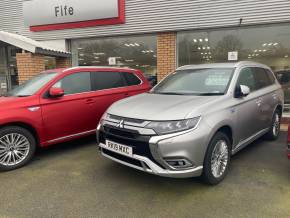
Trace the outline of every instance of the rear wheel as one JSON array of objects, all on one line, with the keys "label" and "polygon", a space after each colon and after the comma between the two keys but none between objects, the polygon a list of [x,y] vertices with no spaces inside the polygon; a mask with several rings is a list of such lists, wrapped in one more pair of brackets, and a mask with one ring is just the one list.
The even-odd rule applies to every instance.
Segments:
[{"label": "rear wheel", "polygon": [[8,126],[0,129],[0,171],[6,171],[13,170],[19,168],[23,166],[31,160],[35,152],[36,146],[36,142],[34,136],[27,130],[21,127],[13,126]]},{"label": "rear wheel", "polygon": [[225,177],[228,171],[228,169],[230,161],[230,141],[227,135],[222,132],[217,132],[210,142],[205,158],[204,162],[203,175],[202,174],[203,179],[206,183],[211,185],[215,185],[221,182]]},{"label": "rear wheel", "polygon": [[280,126],[281,116],[278,110],[277,109],[274,113],[272,120],[272,122],[270,128],[270,129],[266,135],[266,138],[269,140],[275,140],[279,137],[280,133]]}]

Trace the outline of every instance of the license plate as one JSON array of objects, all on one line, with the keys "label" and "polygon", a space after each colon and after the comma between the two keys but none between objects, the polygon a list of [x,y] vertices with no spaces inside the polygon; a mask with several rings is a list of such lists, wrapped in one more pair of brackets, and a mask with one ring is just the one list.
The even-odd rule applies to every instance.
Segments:
[{"label": "license plate", "polygon": [[106,141],[106,145],[105,143],[104,148],[117,153],[127,156],[132,157],[133,155],[133,148],[128,146],[127,146],[117,143],[107,140]]}]

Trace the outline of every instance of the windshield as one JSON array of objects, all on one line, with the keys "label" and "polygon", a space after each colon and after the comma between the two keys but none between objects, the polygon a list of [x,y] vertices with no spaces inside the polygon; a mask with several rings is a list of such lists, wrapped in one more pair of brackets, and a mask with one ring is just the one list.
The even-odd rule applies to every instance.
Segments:
[{"label": "windshield", "polygon": [[21,97],[30,96],[34,94],[41,88],[54,78],[57,74],[58,73],[42,73],[38,75],[29,80],[17,87],[10,91],[6,96],[14,96]]},{"label": "windshield", "polygon": [[229,85],[235,68],[208,68],[206,69],[198,69],[177,71],[169,76],[155,87],[151,92],[156,94],[183,95],[224,95],[227,91]]}]

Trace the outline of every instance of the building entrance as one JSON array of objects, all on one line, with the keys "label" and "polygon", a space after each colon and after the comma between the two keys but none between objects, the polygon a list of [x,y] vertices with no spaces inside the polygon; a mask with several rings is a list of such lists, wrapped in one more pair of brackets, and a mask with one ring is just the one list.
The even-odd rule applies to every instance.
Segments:
[{"label": "building entrance", "polygon": [[4,43],[0,43],[0,93],[1,95],[18,85],[18,76],[16,60],[16,53],[21,51],[22,50],[15,47]]}]

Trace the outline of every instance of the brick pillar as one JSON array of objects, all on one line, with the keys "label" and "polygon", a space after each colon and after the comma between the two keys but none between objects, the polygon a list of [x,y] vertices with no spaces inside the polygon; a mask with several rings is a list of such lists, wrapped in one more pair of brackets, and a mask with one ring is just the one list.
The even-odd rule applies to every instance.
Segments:
[{"label": "brick pillar", "polygon": [[71,59],[69,58],[65,58],[60,57],[56,58],[56,68],[68,68],[72,66]]},{"label": "brick pillar", "polygon": [[159,33],[157,37],[157,62],[158,82],[162,79],[167,75],[172,72],[176,70],[176,34],[177,33],[174,32],[170,33]]},{"label": "brick pillar", "polygon": [[45,56],[36,54],[28,53],[18,53],[17,52],[16,57],[18,72],[19,84],[20,84],[33,77],[39,73],[45,70],[45,64],[44,57]]}]

